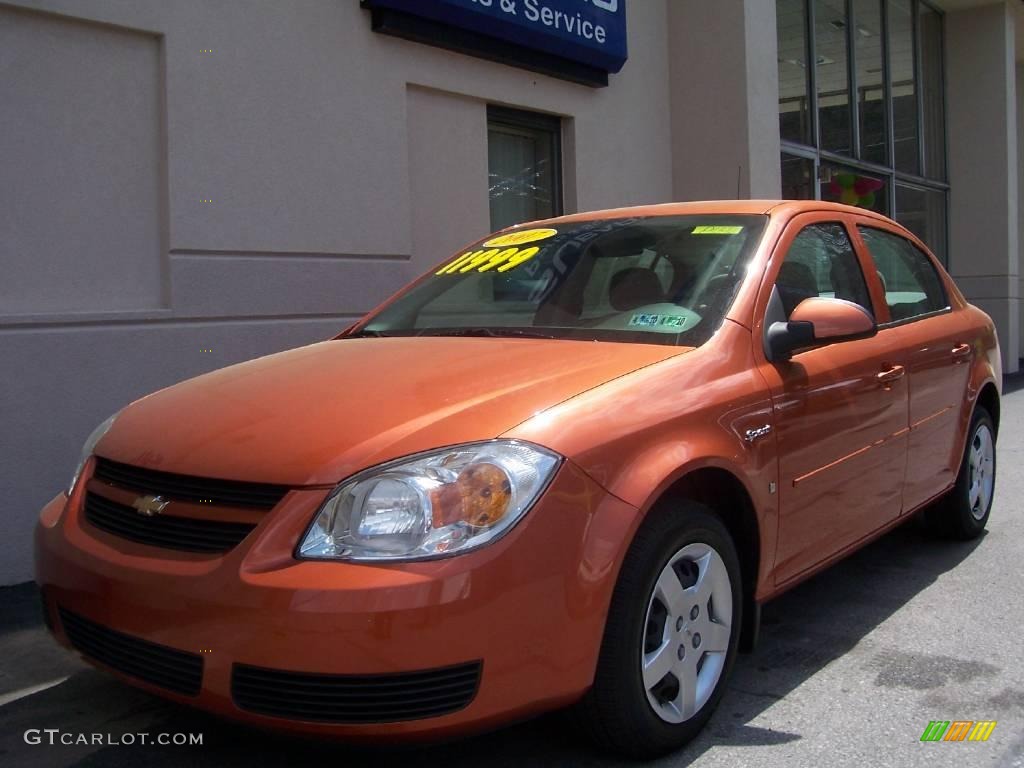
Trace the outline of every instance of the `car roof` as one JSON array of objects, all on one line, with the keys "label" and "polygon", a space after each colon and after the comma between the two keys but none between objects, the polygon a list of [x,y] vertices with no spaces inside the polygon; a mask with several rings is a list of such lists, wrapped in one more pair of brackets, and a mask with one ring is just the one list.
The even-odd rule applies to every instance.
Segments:
[{"label": "car roof", "polygon": [[[891,223],[891,219],[872,211],[843,204],[813,200],[777,200],[732,200],[677,202],[649,205],[615,208],[582,212],[532,222],[528,225],[567,223],[605,219],[658,216],[713,214],[762,214],[787,218],[802,213],[818,211],[832,211],[848,214],[855,214]],[[520,224],[515,227],[525,226]]]}]

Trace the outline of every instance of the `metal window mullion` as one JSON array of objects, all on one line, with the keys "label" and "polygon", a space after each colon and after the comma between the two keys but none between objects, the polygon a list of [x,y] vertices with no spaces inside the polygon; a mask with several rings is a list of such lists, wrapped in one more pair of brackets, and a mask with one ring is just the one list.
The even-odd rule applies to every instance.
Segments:
[{"label": "metal window mullion", "polygon": [[922,69],[920,39],[920,17],[918,5],[918,0],[911,0],[911,22],[913,71],[916,119],[918,164],[918,175],[926,176],[925,159],[924,132],[924,110],[922,80]]},{"label": "metal window mullion", "polygon": [[817,156],[817,151],[812,147],[799,143],[792,142],[787,140],[782,140],[780,143],[782,153],[800,157],[806,159],[816,160]]},{"label": "metal window mullion", "polygon": [[948,183],[916,175],[899,172],[895,174],[898,183],[909,185],[925,189],[940,191],[948,191],[950,187]]},{"label": "metal window mullion", "polygon": [[[942,135],[944,164],[942,181],[949,181],[949,166],[948,115],[947,74],[947,63],[946,30],[945,13],[929,5],[928,7],[934,12],[938,14],[939,20],[940,43],[939,50],[941,61],[939,69],[940,85],[940,90],[942,101]],[[948,223],[948,210],[947,212],[947,225]],[[949,242],[947,238],[947,251]]]},{"label": "metal window mullion", "polygon": [[896,184],[895,173],[891,171],[887,174],[886,181],[886,187],[888,191],[887,209],[884,213],[895,220],[896,214]]},{"label": "metal window mullion", "polygon": [[857,63],[855,39],[856,29],[856,22],[853,4],[853,0],[846,0],[845,8],[846,20],[846,41],[847,47],[848,111],[851,123],[851,157],[863,158],[860,133],[859,96],[857,88]]},{"label": "metal window mullion", "polygon": [[822,160],[849,166],[876,175],[881,176],[892,174],[893,169],[887,166],[880,165],[872,162],[849,157],[828,151],[821,151],[820,154]]},{"label": "metal window mullion", "polygon": [[817,89],[817,53],[815,29],[815,15],[814,0],[805,0],[805,33],[807,65],[807,84],[810,108],[809,112],[811,132],[811,142],[814,147],[820,149],[821,145],[819,111]]},{"label": "metal window mullion", "polygon": [[891,69],[890,32],[891,27],[889,13],[889,0],[880,0],[882,4],[881,13],[881,25],[883,61],[883,94],[885,114],[884,118],[886,133],[886,160],[889,168],[895,168],[895,139],[894,116]]}]

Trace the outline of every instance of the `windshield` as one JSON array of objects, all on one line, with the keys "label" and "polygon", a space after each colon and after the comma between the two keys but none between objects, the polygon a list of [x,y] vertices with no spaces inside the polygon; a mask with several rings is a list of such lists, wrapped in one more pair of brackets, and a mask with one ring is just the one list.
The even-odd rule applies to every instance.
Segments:
[{"label": "windshield", "polygon": [[608,219],[554,224],[550,227],[524,227],[490,237],[452,258],[358,328],[353,335],[378,336],[440,335],[537,337],[699,346],[717,330],[732,301],[768,218],[761,215],[688,215]]}]

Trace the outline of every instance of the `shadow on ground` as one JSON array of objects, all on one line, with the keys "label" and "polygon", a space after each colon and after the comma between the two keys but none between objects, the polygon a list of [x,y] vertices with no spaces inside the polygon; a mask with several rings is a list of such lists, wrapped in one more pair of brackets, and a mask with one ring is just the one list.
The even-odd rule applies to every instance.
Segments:
[{"label": "shadow on ground", "polygon": [[[413,754],[417,767],[504,766],[612,766],[622,762],[596,753],[573,734],[562,716],[556,714],[467,740],[409,750],[385,749],[368,750],[256,731],[169,703],[127,686],[98,671],[77,665],[65,682],[0,707],[0,763],[9,766],[179,766],[275,766],[297,761],[343,761],[347,767],[408,763]],[[894,531],[834,567],[765,606],[761,641],[755,654],[740,656],[729,689],[718,711],[700,737],[680,753],[665,759],[662,764],[686,764],[715,745],[769,746],[801,739],[801,734],[764,729],[750,724],[759,714],[851,648],[937,578],[967,557],[980,541],[961,543],[933,540],[913,522]],[[30,728],[59,728],[66,732],[105,733],[203,733],[203,746],[53,746],[25,744],[23,733]],[[54,644],[41,625],[34,585],[0,589],[0,657],[13,637],[24,639],[27,631],[39,653],[50,653]],[[880,659],[875,684],[927,688],[946,681],[942,676],[984,674],[985,670],[959,669],[946,658]]]}]

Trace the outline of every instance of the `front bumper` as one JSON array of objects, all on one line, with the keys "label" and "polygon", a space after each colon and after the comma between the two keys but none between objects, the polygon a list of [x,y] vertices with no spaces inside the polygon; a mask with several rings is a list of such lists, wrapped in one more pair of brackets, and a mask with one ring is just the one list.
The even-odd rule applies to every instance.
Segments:
[{"label": "front bumper", "polygon": [[[35,538],[36,573],[58,641],[72,647],[60,611],[85,621],[87,631],[113,630],[115,636],[97,639],[117,650],[132,639],[202,656],[197,695],[185,695],[114,669],[123,679],[167,698],[258,725],[362,739],[451,735],[493,726],[567,704],[580,697],[591,684],[614,581],[637,519],[637,510],[602,490],[571,462],[566,462],[541,500],[507,536],[480,550],[440,561],[378,565],[294,560],[292,552],[328,489],[292,490],[240,545],[220,557],[177,552],[128,541],[90,526],[81,511],[85,480],[67,500],[60,494],[43,509]],[[379,676],[463,668],[480,662],[479,685],[467,706],[446,714],[385,722],[319,722],[315,716],[259,714],[232,693],[233,672],[246,668],[321,676]],[[96,653],[85,652],[87,660],[97,663]]]}]

